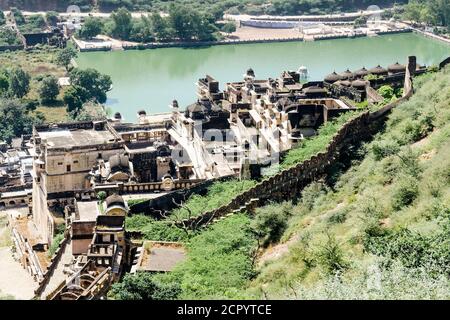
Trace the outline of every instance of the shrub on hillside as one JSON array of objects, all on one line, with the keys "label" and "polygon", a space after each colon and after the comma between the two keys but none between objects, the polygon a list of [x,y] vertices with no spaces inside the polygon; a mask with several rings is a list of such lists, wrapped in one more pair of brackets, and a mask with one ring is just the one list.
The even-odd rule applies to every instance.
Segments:
[{"label": "shrub on hillside", "polygon": [[423,267],[430,271],[430,274],[443,272],[450,276],[450,256],[449,243],[450,229],[448,223],[442,231],[429,235],[423,235],[404,228],[397,231],[391,231],[382,236],[378,237],[366,238],[364,244],[365,249],[369,252],[376,255],[386,257],[388,264],[396,260],[400,260],[407,268],[418,268]]},{"label": "shrub on hillside", "polygon": [[[396,300],[437,299],[448,300],[449,296],[450,286],[448,279],[444,274],[437,277],[432,277],[422,268],[412,269],[406,267],[397,261],[386,267],[381,258],[380,261],[376,261],[366,266],[361,263],[359,263],[355,271],[349,276],[330,276],[322,280],[317,282],[312,286],[301,285],[296,287],[294,298],[302,300],[366,300],[370,299],[377,300]],[[288,288],[282,298],[292,297],[292,289]],[[274,297],[269,296],[269,299]]]},{"label": "shrub on hillside", "polygon": [[147,272],[138,272],[134,274],[126,274],[122,281],[113,285],[109,294],[113,299],[128,300],[168,300],[175,299],[180,294],[181,290],[179,284],[175,282],[168,283],[159,281],[155,275]]},{"label": "shrub on hillside", "polygon": [[344,253],[340,246],[336,240],[333,236],[328,235],[327,241],[325,243],[319,250],[317,253],[317,259],[319,263],[325,270],[329,274],[335,274],[343,271],[348,268],[349,264],[344,258]]},{"label": "shrub on hillside", "polygon": [[292,211],[292,204],[288,202],[281,204],[275,204],[260,208],[256,209],[256,214],[251,224],[252,229],[256,234],[261,241],[261,246],[266,247],[271,244],[278,242],[283,234],[287,227],[287,221]]},{"label": "shrub on hillside", "polygon": [[376,161],[379,161],[384,158],[395,154],[399,152],[400,148],[400,146],[395,141],[389,140],[383,140],[375,142],[371,145],[371,150],[373,154]]},{"label": "shrub on hillside", "polygon": [[410,176],[403,176],[405,177],[400,177],[395,186],[392,193],[392,205],[393,209],[398,211],[405,207],[411,205],[417,197],[419,193],[418,183],[417,179]]},{"label": "shrub on hillside", "polygon": [[329,190],[327,186],[322,183],[317,182],[313,182],[306,187],[305,187],[301,194],[301,201],[302,205],[304,205],[307,210],[312,210],[314,207],[316,203],[321,196],[326,195]]},{"label": "shrub on hillside", "polygon": [[332,213],[328,218],[327,221],[330,224],[338,224],[346,222],[348,211],[347,209],[343,209]]}]

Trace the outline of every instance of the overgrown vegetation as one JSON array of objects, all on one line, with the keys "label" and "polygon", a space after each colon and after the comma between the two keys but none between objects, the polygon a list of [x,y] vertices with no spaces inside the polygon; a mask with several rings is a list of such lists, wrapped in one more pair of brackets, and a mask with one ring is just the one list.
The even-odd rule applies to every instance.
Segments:
[{"label": "overgrown vegetation", "polygon": [[52,243],[49,248],[48,253],[48,257],[53,257],[53,256],[59,247],[64,238],[64,232],[58,232],[54,237]]},{"label": "overgrown vegetation", "polygon": [[234,198],[239,193],[252,187],[257,182],[250,180],[243,180],[241,181],[233,180],[214,183],[210,186],[205,196],[193,195],[188,199],[176,204],[180,207],[167,214],[162,212],[160,216],[161,219],[157,220],[151,217],[142,215],[135,215],[126,218],[126,229],[132,231],[141,231],[145,239],[163,241],[186,241],[192,234],[191,232],[182,228],[175,226],[174,222],[191,217],[197,216],[205,212],[219,207],[226,204]]},{"label": "overgrown vegetation", "polygon": [[114,285],[111,293],[114,298],[123,299],[138,299],[142,298],[151,299],[171,299],[175,298],[182,299],[223,299],[242,298],[242,290],[253,275],[253,263],[256,245],[256,240],[252,231],[249,226],[250,218],[244,214],[237,214],[215,224],[201,233],[191,238],[187,243],[187,260],[179,264],[171,273],[155,275],[138,274],[126,276],[122,283]]},{"label": "overgrown vegetation", "polygon": [[281,164],[281,168],[288,168],[308,159],[312,156],[318,153],[326,150],[333,137],[346,122],[361,112],[359,111],[354,111],[352,112],[348,112],[343,114],[337,118],[327,122],[319,128],[317,135],[309,139],[306,139],[299,144],[296,148],[289,150]]},{"label": "overgrown vegetation", "polygon": [[18,36],[16,32],[9,27],[7,26],[0,26],[0,46],[8,46],[21,45],[22,43],[21,39]]}]

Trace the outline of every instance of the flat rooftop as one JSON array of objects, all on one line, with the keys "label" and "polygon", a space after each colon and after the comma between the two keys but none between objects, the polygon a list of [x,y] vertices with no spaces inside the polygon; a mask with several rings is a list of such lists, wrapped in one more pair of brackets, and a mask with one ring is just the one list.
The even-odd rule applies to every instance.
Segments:
[{"label": "flat rooftop", "polygon": [[157,243],[146,242],[144,245],[143,257],[141,262],[137,270],[143,271],[160,272],[165,272],[172,271],[175,266],[186,258],[186,253],[184,248],[180,244],[172,243]]},{"label": "flat rooftop", "polygon": [[96,201],[77,201],[77,205],[79,214],[79,221],[96,221],[96,218],[99,213],[98,207]]},{"label": "flat rooftop", "polygon": [[93,129],[81,129],[71,130],[65,129],[67,130],[60,130],[39,132],[39,136],[47,141],[47,146],[50,148],[58,148],[79,147],[91,145],[95,145],[114,142],[116,138],[109,130],[102,130],[98,131]]}]

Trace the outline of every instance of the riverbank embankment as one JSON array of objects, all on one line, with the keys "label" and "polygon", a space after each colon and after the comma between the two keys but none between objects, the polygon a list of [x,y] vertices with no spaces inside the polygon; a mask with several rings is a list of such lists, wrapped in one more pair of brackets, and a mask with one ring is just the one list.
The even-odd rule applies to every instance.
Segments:
[{"label": "riverbank embankment", "polygon": [[247,44],[262,43],[315,41],[324,40],[341,39],[361,37],[367,37],[379,35],[406,33],[413,32],[408,28],[403,29],[395,29],[386,31],[359,33],[350,32],[342,33],[335,33],[323,35],[314,35],[305,37],[302,33],[298,33],[298,37],[294,35],[290,36],[274,36],[239,39],[230,39],[214,41],[169,42],[161,43],[141,43],[121,42],[117,40],[110,39],[103,41],[90,41],[88,42],[73,38],[75,44],[80,52],[103,51],[128,50],[138,50],[163,48],[180,47],[190,48],[199,47],[205,47],[221,45],[228,45]]}]

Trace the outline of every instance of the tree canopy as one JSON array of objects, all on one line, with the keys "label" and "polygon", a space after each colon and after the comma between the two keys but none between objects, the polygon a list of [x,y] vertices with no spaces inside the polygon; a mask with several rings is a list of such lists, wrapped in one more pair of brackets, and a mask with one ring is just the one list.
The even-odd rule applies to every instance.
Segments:
[{"label": "tree canopy", "polygon": [[72,60],[72,59],[77,57],[77,52],[74,48],[70,47],[66,47],[65,49],[59,50],[56,56],[56,63],[61,66],[64,66],[67,70]]},{"label": "tree canopy", "polygon": [[40,97],[43,102],[52,102],[55,100],[59,93],[59,89],[58,82],[57,78],[54,76],[46,76],[41,82],[39,87],[38,90]]},{"label": "tree canopy", "polygon": [[83,39],[91,39],[93,38],[102,32],[103,26],[103,22],[98,18],[92,17],[88,17],[90,18],[87,18],[82,27],[79,31],[79,36]]},{"label": "tree canopy", "polygon": [[31,115],[24,104],[23,104],[18,100],[14,99],[10,99],[0,98],[0,119],[2,119],[0,126],[0,140],[3,140],[9,143],[11,142],[12,138],[20,136],[23,134],[31,133],[32,127],[35,124],[39,124],[43,122],[44,118],[42,114],[38,113]]},{"label": "tree canopy", "polygon": [[20,67],[16,67],[11,70],[10,70],[8,74],[9,78],[9,90],[12,96],[19,98],[21,98],[25,96],[29,91],[30,87],[30,75],[22,69]]}]

